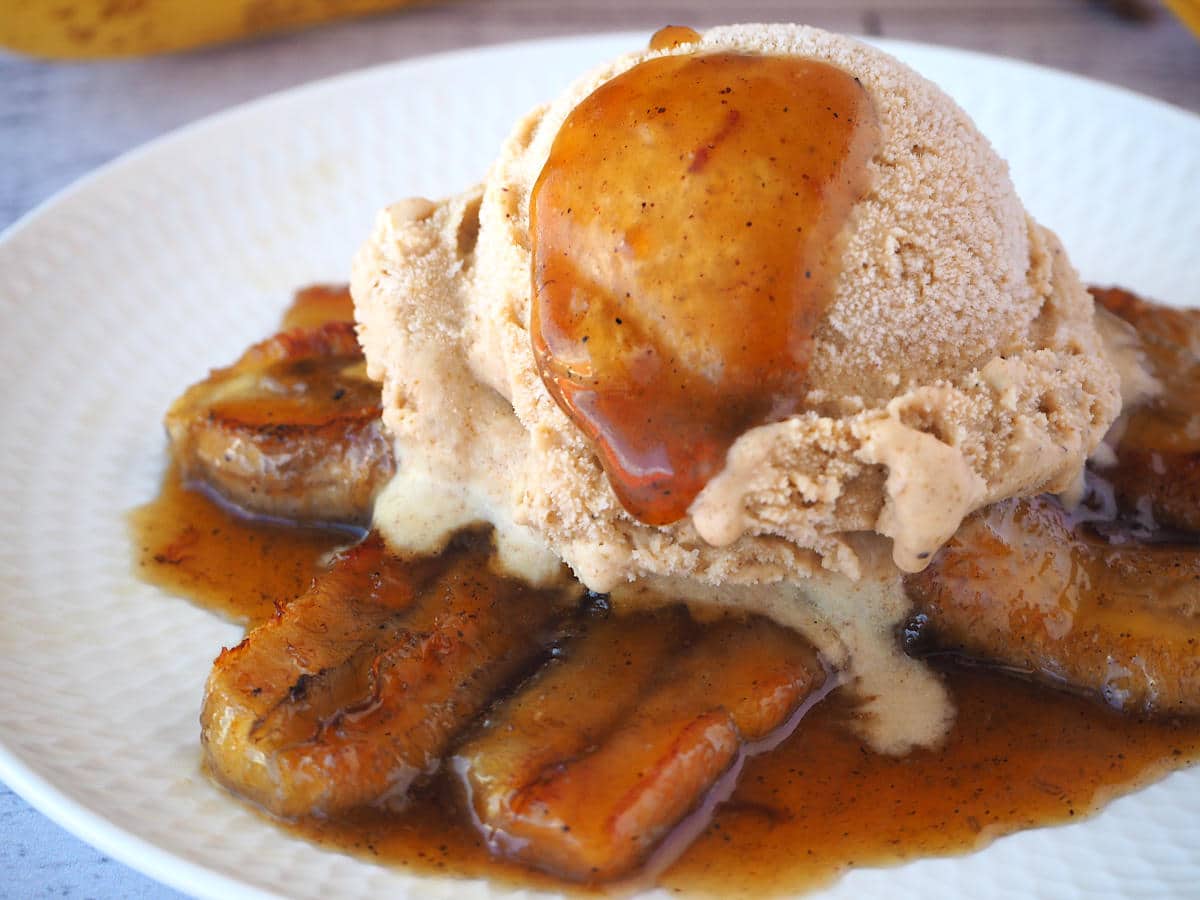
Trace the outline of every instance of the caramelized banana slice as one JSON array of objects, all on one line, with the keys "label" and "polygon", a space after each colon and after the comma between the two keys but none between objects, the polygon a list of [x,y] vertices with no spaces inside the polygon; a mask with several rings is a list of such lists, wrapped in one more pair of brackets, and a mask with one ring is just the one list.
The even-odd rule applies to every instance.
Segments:
[{"label": "caramelized banana slice", "polygon": [[510,805],[520,791],[561,760],[572,758],[600,742],[632,707],[678,646],[694,634],[694,625],[681,606],[658,613],[585,618],[569,641],[533,678],[489,716],[481,732],[462,748],[450,763],[466,789],[467,800],[479,822],[505,821],[514,815]]},{"label": "caramelized banana slice", "polygon": [[314,284],[298,290],[285,314],[281,324],[282,329],[287,330],[302,327],[308,328],[320,326],[328,322],[354,322],[353,300],[347,284]]},{"label": "caramelized banana slice", "polygon": [[230,504],[250,514],[295,521],[359,524],[369,521],[374,496],[394,471],[391,444],[382,432],[380,387],[366,378],[364,361],[351,322],[330,322],[318,327],[289,330],[250,348],[233,366],[213,371],[207,379],[189,388],[169,409],[165,422],[175,458],[186,481],[205,487]]},{"label": "caramelized banana slice", "polygon": [[1049,683],[1098,695],[1115,708],[1137,713],[1172,715],[1200,715],[1200,546],[1110,542],[1073,523],[1057,500],[1044,497],[1003,501],[969,519],[923,573],[907,577],[906,584],[918,612],[916,636],[919,643],[999,664]]},{"label": "caramelized banana slice", "polygon": [[1123,507],[1133,510],[1146,503],[1158,524],[1191,531],[1200,531],[1200,310],[1172,308],[1150,303],[1123,289],[1090,289],[1098,304],[1135,327],[1152,372],[1163,385],[1162,393],[1131,413],[1116,449],[1117,465],[1100,470],[1112,483]]},{"label": "caramelized banana slice", "polygon": [[540,657],[547,631],[564,610],[562,593],[534,590],[488,571],[488,551],[478,540],[433,559],[406,561],[389,555],[379,540],[373,537],[344,555],[313,589],[217,658],[209,679],[201,718],[204,753],[211,773],[230,788],[279,816],[328,815],[363,805],[401,800],[415,779],[435,769],[450,740],[477,716],[494,695]]},{"label": "caramelized banana slice", "polygon": [[[725,621],[698,629],[684,620],[670,627],[635,619],[601,625],[566,647],[565,655],[492,713],[482,731],[462,747],[453,762],[481,831],[493,850],[558,875],[580,881],[608,881],[631,872],[691,812],[697,809],[716,782],[736,764],[747,742],[760,741],[790,722],[804,700],[824,682],[824,672],[811,648],[794,633],[761,619]],[[687,642],[684,650],[665,660],[662,635]],[[629,677],[620,671],[629,661]]]}]

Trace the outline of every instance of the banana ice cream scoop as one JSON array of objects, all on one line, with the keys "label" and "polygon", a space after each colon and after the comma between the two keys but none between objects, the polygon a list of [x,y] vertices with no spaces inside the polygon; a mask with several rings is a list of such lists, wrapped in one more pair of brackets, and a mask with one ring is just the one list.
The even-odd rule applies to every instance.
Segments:
[{"label": "banana ice cream scoop", "polygon": [[734,26],[679,36],[601,67],[516,125],[483,185],[438,203],[410,200],[385,210],[355,263],[353,291],[370,373],[385,384],[385,415],[404,473],[377,518],[405,543],[437,541],[456,520],[484,518],[497,523],[509,558],[533,570],[563,559],[589,587],[602,591],[644,576],[682,577],[712,584],[800,579],[823,567],[854,578],[863,573],[858,535],[872,532],[890,539],[900,569],[918,571],[970,512],[1002,497],[1068,489],[1119,408],[1117,375],[1104,359],[1089,299],[1054,236],[1027,216],[1001,161],[962,111],[936,87],[886,54],[847,38],[800,26]]}]

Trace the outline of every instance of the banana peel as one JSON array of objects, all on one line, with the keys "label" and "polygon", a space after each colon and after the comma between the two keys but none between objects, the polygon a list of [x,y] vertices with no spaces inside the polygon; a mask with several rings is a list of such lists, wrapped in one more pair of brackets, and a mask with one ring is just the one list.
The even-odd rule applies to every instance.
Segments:
[{"label": "banana peel", "polygon": [[136,56],[164,53],[308,26],[339,18],[369,14],[411,5],[415,0],[0,0],[0,47],[23,54],[50,59],[73,60]]},{"label": "banana peel", "polygon": [[1200,40],[1200,0],[1165,0],[1167,8],[1171,10],[1190,30],[1196,38]]}]

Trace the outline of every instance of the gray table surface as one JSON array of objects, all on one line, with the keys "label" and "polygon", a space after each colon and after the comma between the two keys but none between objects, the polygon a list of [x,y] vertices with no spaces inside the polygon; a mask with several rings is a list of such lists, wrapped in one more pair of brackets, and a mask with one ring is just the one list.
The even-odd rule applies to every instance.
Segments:
[{"label": "gray table surface", "polygon": [[[734,21],[800,21],[840,31],[925,41],[1017,57],[1109,81],[1200,112],[1200,43],[1154,2],[1138,4],[1074,0],[751,0],[742,3],[697,0],[456,0],[367,19],[333,24],[314,30],[166,57],[82,64],[40,62],[0,53],[0,228],[4,228],[83,174],[153,137],[228,106],[307,81],[354,69],[430,52],[524,38],[626,29],[653,29],[668,22],[702,26]],[[66,833],[0,784],[0,898],[178,897],[177,893],[108,858]],[[1135,22],[1114,13],[1114,8],[1134,5],[1151,13],[1147,19]]]}]

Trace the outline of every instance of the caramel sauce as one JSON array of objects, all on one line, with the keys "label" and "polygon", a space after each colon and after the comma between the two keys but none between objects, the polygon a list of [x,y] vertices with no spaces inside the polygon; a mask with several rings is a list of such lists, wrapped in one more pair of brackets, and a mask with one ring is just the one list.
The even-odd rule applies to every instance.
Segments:
[{"label": "caramel sauce", "polygon": [[[727,450],[741,433],[757,425],[785,418],[801,409],[815,334],[832,294],[841,254],[840,234],[853,204],[869,189],[868,164],[879,142],[879,128],[870,98],[856,79],[834,66],[809,59],[716,53],[652,58],[605,83],[576,107],[561,128],[530,199],[533,264],[532,341],[541,377],[559,404],[591,440],[623,506],[644,523],[665,524],[679,519],[708,480],[722,468]],[[655,38],[663,47],[686,36],[675,31]]]},{"label": "caramel sauce", "polygon": [[[944,748],[894,758],[873,753],[853,732],[854,701],[839,690],[816,706],[778,748],[748,760],[732,798],[720,807],[702,835],[656,880],[664,888],[714,896],[759,895],[817,888],[851,867],[889,865],[925,856],[967,853],[1008,832],[1083,819],[1108,800],[1200,759],[1200,722],[1143,721],[1120,715],[1097,703],[980,669],[945,664],[943,670],[959,710],[953,731]],[[332,548],[347,543],[346,536],[239,520],[202,494],[186,491],[169,476],[158,499],[134,514],[141,575],[220,613],[255,623],[302,590]],[[489,854],[483,840],[462,815],[448,779],[439,777],[419,789],[403,812],[360,810],[343,820],[300,820],[284,826],[318,843],[419,874],[485,877],[514,887],[589,892]]]},{"label": "caramel sauce", "polygon": [[130,512],[129,520],[137,573],[142,579],[173,594],[183,596],[234,621],[252,626],[272,616],[277,604],[285,604],[306,591],[331,552],[357,539],[352,532],[279,525],[235,516],[201,492],[187,489],[173,466],[165,476],[159,495],[151,502]]},{"label": "caramel sauce", "polygon": [[[1004,834],[1030,827],[1067,823],[1083,818],[1109,800],[1200,758],[1200,726],[1131,720],[1081,699],[980,670],[955,667],[944,670],[959,708],[955,729],[945,747],[897,758],[875,754],[848,729],[855,712],[847,697],[836,692],[807,715],[790,738],[772,752],[749,759],[732,798],[719,808],[703,834],[656,881],[665,890],[721,897],[756,896],[816,889],[851,867],[892,865],[925,856],[962,854],[977,849]],[[480,836],[461,818],[447,781],[436,779],[399,815],[364,810],[349,821],[303,821],[293,826],[309,840],[419,873],[484,878],[520,888],[587,892],[489,855]]]},{"label": "caramel sauce", "polygon": [[696,43],[700,41],[701,35],[690,27],[669,25],[660,29],[653,34],[649,43],[649,50],[669,50],[684,44]]},{"label": "caramel sauce", "polygon": [[720,809],[705,834],[662,880],[665,886],[732,896],[816,887],[850,867],[889,865],[923,856],[957,854],[980,848],[1001,835],[1030,827],[1072,822],[1098,810],[1105,802],[1200,758],[1200,725],[1135,720],[1088,701],[983,670],[955,667],[944,670],[959,712],[947,745],[936,751],[919,750],[899,758],[873,754],[845,726],[854,713],[838,694],[813,710],[790,740],[772,753],[750,760],[731,801]]}]

